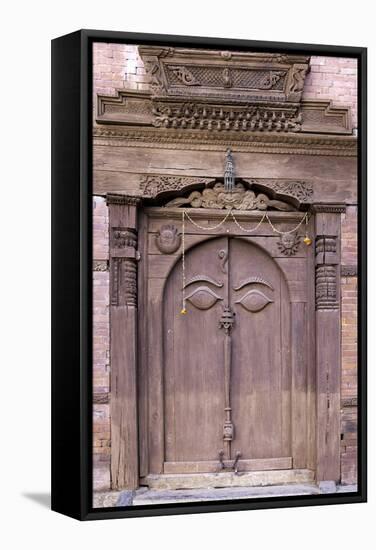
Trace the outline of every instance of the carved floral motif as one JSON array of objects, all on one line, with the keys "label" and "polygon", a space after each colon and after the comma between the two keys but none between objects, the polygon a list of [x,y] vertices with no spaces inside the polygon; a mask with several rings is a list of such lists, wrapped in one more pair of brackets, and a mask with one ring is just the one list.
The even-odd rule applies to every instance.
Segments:
[{"label": "carved floral motif", "polygon": [[179,191],[183,189],[187,189],[191,186],[194,186],[202,184],[207,184],[214,181],[213,178],[202,178],[194,177],[174,176],[146,175],[141,177],[140,184],[140,188],[144,197],[154,198],[164,192]]},{"label": "carved floral motif", "polygon": [[278,210],[288,211],[293,210],[291,206],[284,202],[270,199],[264,194],[257,194],[250,190],[246,190],[243,184],[239,183],[235,185],[233,192],[226,192],[222,183],[216,183],[213,188],[208,188],[201,191],[193,191],[187,198],[179,197],[167,203],[166,207],[178,207],[186,205],[196,208],[223,209],[228,209],[233,208],[239,210],[265,210],[269,208],[274,208]]},{"label": "carved floral motif", "polygon": [[275,180],[266,180],[246,179],[246,181],[251,184],[261,185],[273,190],[276,194],[289,196],[289,197],[297,199],[301,203],[307,203],[312,201],[313,195],[313,189],[310,185],[305,182],[301,181]]},{"label": "carved floral motif", "polygon": [[181,66],[171,66],[170,64],[169,68],[182,83],[187,86],[199,86],[201,85],[192,73],[187,67]]}]

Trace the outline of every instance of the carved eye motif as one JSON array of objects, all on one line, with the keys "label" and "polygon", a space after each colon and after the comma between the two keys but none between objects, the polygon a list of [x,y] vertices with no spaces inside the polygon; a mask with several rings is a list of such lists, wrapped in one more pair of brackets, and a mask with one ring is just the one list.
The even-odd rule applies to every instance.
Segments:
[{"label": "carved eye motif", "polygon": [[255,313],[260,311],[273,301],[268,298],[265,294],[258,290],[251,290],[244,295],[241,299],[235,302],[240,304],[248,311]]},{"label": "carved eye motif", "polygon": [[186,300],[190,301],[195,307],[202,310],[206,310],[212,307],[218,300],[222,300],[222,298],[209,288],[205,286],[200,286],[187,296],[186,295]]}]

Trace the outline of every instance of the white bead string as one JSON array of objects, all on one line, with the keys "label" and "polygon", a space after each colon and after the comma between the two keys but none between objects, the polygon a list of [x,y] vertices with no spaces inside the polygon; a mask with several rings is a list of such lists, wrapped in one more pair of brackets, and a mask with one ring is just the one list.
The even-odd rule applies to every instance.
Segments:
[{"label": "white bead string", "polygon": [[296,227],[288,231],[281,231],[276,228],[271,221],[267,213],[266,214],[265,216],[271,227],[276,233],[283,235],[292,233],[298,230],[304,221],[306,221],[307,224],[308,222],[308,213],[305,213],[304,217],[302,219]]},{"label": "white bead string", "polygon": [[206,231],[211,231],[217,229],[222,226],[231,214],[233,220],[242,232],[250,233],[256,231],[266,219],[271,227],[273,231],[281,235],[291,234],[298,230],[304,222],[308,225],[308,212],[306,212],[301,220],[293,229],[286,231],[281,231],[276,228],[271,221],[267,212],[265,212],[260,220],[255,227],[248,229],[242,226],[238,221],[235,216],[232,208],[230,208],[223,219],[219,223],[214,226],[202,226],[193,220],[185,209],[182,210],[182,308],[181,313],[186,315],[187,311],[186,308],[185,287],[186,283],[185,264],[185,217],[195,226],[199,229]]}]

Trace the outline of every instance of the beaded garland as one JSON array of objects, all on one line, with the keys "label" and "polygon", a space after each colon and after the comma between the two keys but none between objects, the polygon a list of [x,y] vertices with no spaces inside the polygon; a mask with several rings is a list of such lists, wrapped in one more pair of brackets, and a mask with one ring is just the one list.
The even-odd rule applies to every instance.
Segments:
[{"label": "beaded garland", "polygon": [[291,234],[297,231],[305,221],[306,228],[305,237],[303,241],[308,247],[312,242],[311,238],[308,236],[307,229],[309,217],[308,213],[306,212],[301,220],[293,229],[286,231],[282,231],[276,228],[272,222],[267,212],[264,212],[262,217],[255,227],[248,229],[242,226],[236,218],[232,208],[230,208],[222,220],[214,226],[206,227],[199,224],[194,220],[191,217],[185,209],[182,210],[182,308],[180,312],[183,315],[187,314],[185,292],[186,275],[185,270],[185,221],[186,219],[200,230],[207,231],[212,231],[217,229],[223,225],[230,216],[231,216],[234,222],[240,230],[246,233],[251,233],[257,230],[266,219],[273,231],[281,235]]}]

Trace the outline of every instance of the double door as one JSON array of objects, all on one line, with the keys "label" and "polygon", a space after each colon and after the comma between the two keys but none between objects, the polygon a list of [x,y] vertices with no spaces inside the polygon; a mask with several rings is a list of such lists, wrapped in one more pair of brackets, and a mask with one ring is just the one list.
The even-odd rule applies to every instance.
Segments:
[{"label": "double door", "polygon": [[[220,236],[200,243],[189,250],[185,258],[185,277],[183,286],[181,263],[177,262],[165,282],[161,307],[162,335],[161,347],[162,367],[163,418],[160,424],[163,431],[163,473],[183,473],[277,469],[292,468],[291,424],[290,302],[285,278],[277,263],[262,248],[242,238]],[[181,314],[182,291],[185,295],[187,314]]]}]

